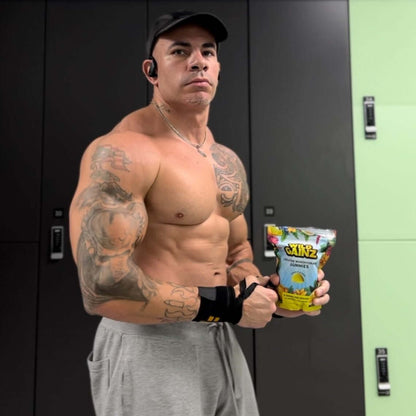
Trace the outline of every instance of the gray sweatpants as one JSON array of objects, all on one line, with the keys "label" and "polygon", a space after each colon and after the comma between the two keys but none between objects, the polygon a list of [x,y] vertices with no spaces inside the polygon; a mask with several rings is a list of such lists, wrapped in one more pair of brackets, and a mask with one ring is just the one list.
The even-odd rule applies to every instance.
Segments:
[{"label": "gray sweatpants", "polygon": [[157,325],[139,325],[120,322],[103,318],[97,330],[93,351],[88,358],[93,400],[97,416],[258,416],[258,410],[250,374],[243,354],[230,324],[192,322]]}]

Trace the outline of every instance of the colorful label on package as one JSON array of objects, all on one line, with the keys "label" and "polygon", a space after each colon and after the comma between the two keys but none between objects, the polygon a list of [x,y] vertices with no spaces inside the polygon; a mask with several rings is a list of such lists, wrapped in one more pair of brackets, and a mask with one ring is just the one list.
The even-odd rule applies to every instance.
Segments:
[{"label": "colorful label on package", "polygon": [[279,275],[280,281],[278,288],[279,299],[277,303],[279,307],[289,310],[296,310],[311,311],[320,309],[321,306],[313,305],[312,302],[315,295],[315,289],[319,286],[318,277],[318,270],[323,267],[329,258],[332,247],[334,247],[336,240],[336,231],[309,227],[297,227],[268,225],[267,234],[268,241],[272,244],[276,258],[276,271]]}]

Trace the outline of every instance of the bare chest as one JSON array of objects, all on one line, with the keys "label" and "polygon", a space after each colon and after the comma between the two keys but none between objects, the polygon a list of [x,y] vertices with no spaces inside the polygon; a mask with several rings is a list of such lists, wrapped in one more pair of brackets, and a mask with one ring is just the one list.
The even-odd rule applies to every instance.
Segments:
[{"label": "bare chest", "polygon": [[245,171],[241,162],[232,150],[215,143],[205,152],[208,157],[203,157],[193,149],[182,153],[166,153],[163,158],[159,174],[146,199],[146,204],[150,222],[151,220],[163,223],[190,225],[200,224],[207,220],[211,215],[216,214],[231,220],[243,212],[247,204],[249,197]]}]

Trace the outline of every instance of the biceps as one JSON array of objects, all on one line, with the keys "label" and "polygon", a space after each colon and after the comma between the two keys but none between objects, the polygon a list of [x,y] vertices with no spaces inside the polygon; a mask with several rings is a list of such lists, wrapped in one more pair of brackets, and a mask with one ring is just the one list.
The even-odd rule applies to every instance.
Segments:
[{"label": "biceps", "polygon": [[[130,259],[135,247],[144,236],[147,225],[147,213],[143,202],[131,200],[131,197],[124,201],[119,199],[109,199],[107,195],[97,195],[93,203],[88,205],[84,212],[80,226],[80,237],[78,243],[77,258],[78,266],[82,266],[79,262],[86,257],[92,259],[97,266],[112,265],[118,265],[119,269],[117,273],[121,273],[126,262]],[[81,194],[79,205],[82,206],[83,202],[87,196]]]},{"label": "biceps", "polygon": [[122,297],[121,291],[126,297],[131,292],[135,300],[146,300],[142,290],[134,296],[133,287],[139,290],[138,283],[140,272],[132,259],[132,255],[136,246],[144,237],[147,225],[147,213],[143,202],[132,198],[130,194],[125,194],[125,198],[111,198],[108,192],[98,189],[93,185],[82,192],[76,200],[76,204],[73,210],[74,226],[77,230],[78,239],[75,254],[83,296],[88,309],[97,304],[108,300],[110,295]]},{"label": "biceps", "polygon": [[82,222],[81,233],[83,237],[93,249],[97,256],[113,256],[132,251],[139,240],[143,239],[147,223],[147,217],[143,203],[132,203],[127,206],[120,205],[108,207],[97,205],[92,207],[85,215]]}]

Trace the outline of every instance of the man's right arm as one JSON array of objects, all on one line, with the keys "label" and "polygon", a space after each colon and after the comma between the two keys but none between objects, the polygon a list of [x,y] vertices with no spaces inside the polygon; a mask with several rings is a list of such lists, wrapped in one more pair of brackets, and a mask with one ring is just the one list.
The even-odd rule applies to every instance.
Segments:
[{"label": "man's right arm", "polygon": [[[133,160],[127,153],[128,139],[107,141],[95,142],[87,150],[82,160],[79,183],[70,209],[70,228],[73,253],[77,266],[84,306],[87,312],[122,321],[149,324],[184,321],[190,321],[196,317],[201,305],[201,299],[198,287],[188,287],[161,281],[144,273],[133,259],[133,254],[137,246],[145,236],[148,221],[144,198],[156,178],[159,167],[156,158],[149,157],[149,152],[142,152],[147,155],[144,161]],[[270,305],[264,305],[264,309],[252,310],[250,321],[250,327],[262,327],[268,322]],[[261,293],[264,288],[258,288],[244,304],[246,310],[252,302],[263,303]],[[244,316],[240,323],[244,325],[247,320]]]},{"label": "man's right arm", "polygon": [[71,205],[70,218],[71,243],[79,277],[81,291],[85,310],[91,314],[96,314],[119,320],[140,323],[158,323],[194,319],[199,307],[198,289],[160,282],[144,273],[134,261],[133,256],[136,247],[144,237],[148,222],[146,209],[143,199],[158,173],[158,158],[149,156],[153,149],[147,149],[147,158],[143,163],[128,155],[129,137],[114,136],[110,141],[95,141],[85,152],[81,164],[79,184]]}]

